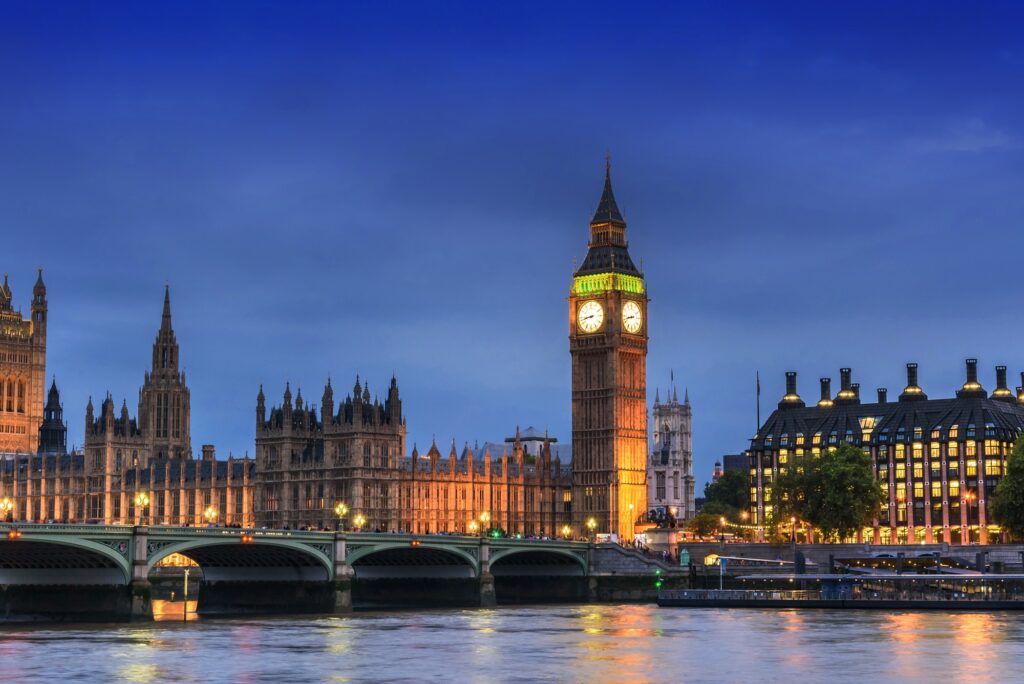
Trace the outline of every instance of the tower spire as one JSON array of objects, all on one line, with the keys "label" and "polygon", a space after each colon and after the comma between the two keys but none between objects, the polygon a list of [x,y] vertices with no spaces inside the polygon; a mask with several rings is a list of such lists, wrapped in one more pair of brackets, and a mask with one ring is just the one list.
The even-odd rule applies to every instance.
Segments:
[{"label": "tower spire", "polygon": [[169,283],[165,283],[165,294],[163,306],[162,321],[161,330],[171,330],[171,313],[169,293]]},{"label": "tower spire", "polygon": [[608,224],[625,229],[625,221],[618,207],[614,195],[610,175],[610,165],[611,157],[609,153],[605,154],[605,176],[602,194],[596,211],[591,220],[591,226],[604,224]]}]

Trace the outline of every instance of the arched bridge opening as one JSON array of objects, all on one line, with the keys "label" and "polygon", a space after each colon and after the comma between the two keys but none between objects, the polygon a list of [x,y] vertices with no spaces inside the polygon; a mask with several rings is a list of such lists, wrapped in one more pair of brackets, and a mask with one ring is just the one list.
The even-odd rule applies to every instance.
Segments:
[{"label": "arched bridge opening", "polygon": [[568,551],[543,549],[529,550],[514,549],[496,553],[492,559],[490,569],[493,576],[496,599],[499,604],[580,601],[587,600],[587,574],[585,561],[577,555]]},{"label": "arched bridge opening", "polygon": [[0,540],[0,620],[69,619],[84,621],[110,619],[111,615],[129,614],[131,607],[127,545],[123,543],[102,544],[83,540],[37,540],[20,538]]},{"label": "arched bridge opening", "polygon": [[[332,609],[334,597],[331,566],[332,562],[324,553],[297,543],[257,540],[251,542],[202,540],[165,546],[148,557],[149,577],[155,599],[180,601],[186,598],[184,572],[188,568],[190,585],[186,600],[196,601],[195,610],[202,615],[327,612]],[[166,567],[162,560],[174,558],[191,560],[194,566],[180,563],[173,567]]]},{"label": "arched bridge opening", "polygon": [[352,597],[354,607],[364,609],[394,606],[428,606],[479,605],[478,561],[471,552],[457,547],[434,547],[426,545],[405,544],[383,546],[350,552],[348,559],[353,572]]}]

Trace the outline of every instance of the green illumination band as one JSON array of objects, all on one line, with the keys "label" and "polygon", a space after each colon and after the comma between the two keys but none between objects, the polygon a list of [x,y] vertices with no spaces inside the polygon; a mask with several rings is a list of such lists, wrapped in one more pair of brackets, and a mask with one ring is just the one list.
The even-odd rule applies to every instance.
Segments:
[{"label": "green illumination band", "polygon": [[636,276],[613,273],[605,273],[580,276],[574,277],[573,292],[577,295],[589,295],[612,290],[638,294],[644,294],[644,282],[642,278]]}]

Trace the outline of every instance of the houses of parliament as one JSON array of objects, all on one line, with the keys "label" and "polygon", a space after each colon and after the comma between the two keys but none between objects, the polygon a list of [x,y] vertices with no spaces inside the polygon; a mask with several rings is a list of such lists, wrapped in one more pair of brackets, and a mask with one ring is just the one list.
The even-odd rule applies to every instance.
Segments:
[{"label": "houses of parliament", "polygon": [[211,523],[248,526],[334,528],[339,522],[335,507],[343,501],[349,512],[347,526],[418,533],[472,531],[480,523],[509,534],[586,534],[588,530],[632,537],[637,519],[647,512],[648,443],[646,397],[647,301],[646,280],[629,255],[625,222],[614,197],[608,166],[598,207],[591,220],[587,256],[574,274],[568,298],[569,349],[572,361],[572,456],[564,462],[546,437],[532,453],[518,431],[501,449],[450,445],[444,454],[437,444],[407,452],[405,412],[395,377],[383,389],[383,399],[373,398],[371,383],[357,378],[343,399],[336,400],[330,378],[315,406],[285,384],[280,401],[269,406],[261,385],[255,408],[255,457],[217,459],[213,445],[202,445],[198,459],[193,455],[190,433],[191,400],[172,323],[170,291],[165,290],[160,322],[133,416],[125,399],[118,404],[108,392],[96,407],[90,399],[85,411],[83,448],[68,452],[63,410],[55,380],[51,383],[45,404],[47,300],[41,271],[33,292],[29,319],[14,310],[6,277],[0,299],[0,497],[13,505],[8,514],[13,520],[196,525]]}]

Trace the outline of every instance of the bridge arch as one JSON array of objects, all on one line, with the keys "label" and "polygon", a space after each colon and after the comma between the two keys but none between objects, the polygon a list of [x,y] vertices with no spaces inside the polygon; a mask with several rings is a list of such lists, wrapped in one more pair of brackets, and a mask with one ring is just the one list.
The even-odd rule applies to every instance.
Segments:
[{"label": "bridge arch", "polygon": [[569,549],[555,548],[545,548],[534,545],[499,549],[492,552],[490,560],[490,571],[494,576],[509,575],[540,575],[583,576],[589,574],[585,558]]},{"label": "bridge arch", "polygon": [[202,568],[204,579],[211,581],[323,581],[333,579],[334,564],[332,559],[323,551],[313,546],[292,540],[257,537],[251,541],[244,543],[237,539],[203,538],[174,542],[150,551],[147,558],[147,566],[150,571],[162,560],[175,553],[189,557]]},{"label": "bridge arch", "polygon": [[92,540],[70,536],[36,535],[28,533],[16,540],[6,540],[0,543],[0,584],[26,584],[41,585],[60,584],[75,585],[79,584],[126,585],[130,583],[131,571],[129,558],[130,540],[111,540],[106,544]]},{"label": "bridge arch", "polygon": [[382,543],[358,547],[347,554],[346,562],[352,567],[357,579],[402,578],[476,578],[479,574],[479,563],[477,557],[465,549],[455,545],[423,543],[414,546],[406,543]]}]

